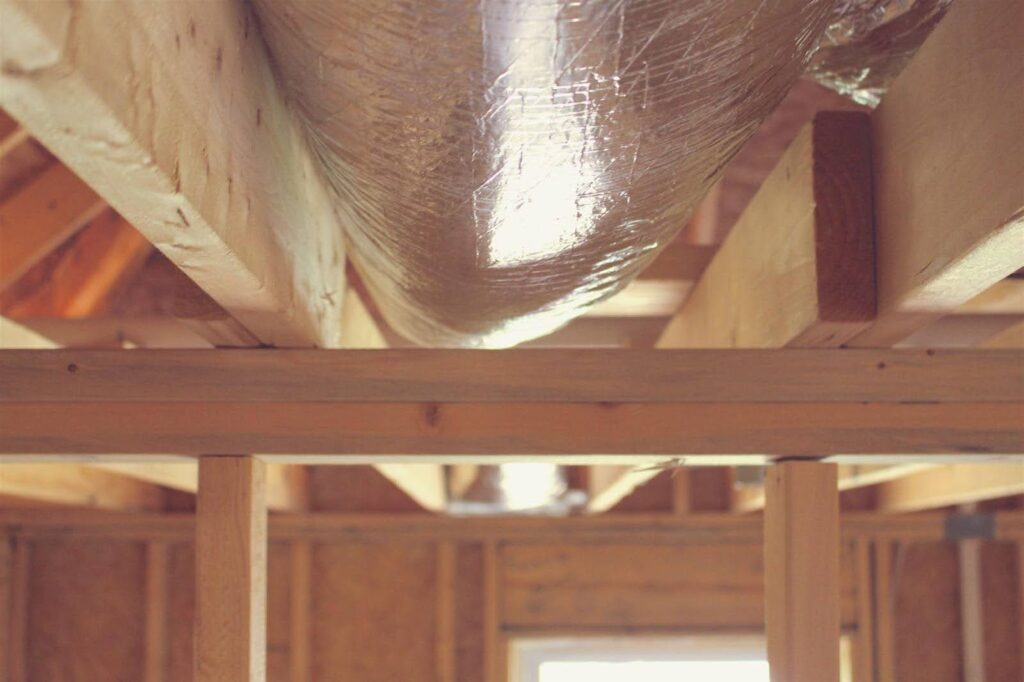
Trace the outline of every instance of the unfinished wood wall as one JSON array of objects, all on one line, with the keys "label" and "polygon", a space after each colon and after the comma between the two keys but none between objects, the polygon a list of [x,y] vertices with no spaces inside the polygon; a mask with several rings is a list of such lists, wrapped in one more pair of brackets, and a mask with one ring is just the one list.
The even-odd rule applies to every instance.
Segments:
[{"label": "unfinished wood wall", "polygon": [[[274,541],[269,552],[268,678],[275,681],[348,680],[363,682],[499,682],[504,660],[499,648],[515,635],[621,634],[627,632],[759,632],[763,614],[761,547],[753,545],[634,545],[400,542],[316,543]],[[25,566],[12,568],[12,603],[27,607],[6,613],[12,660],[7,662],[8,682],[107,682],[114,680],[181,682],[192,680],[193,550],[190,543],[149,543],[105,538],[41,537],[15,541],[7,562],[28,554]],[[953,682],[961,679],[957,561],[954,545],[931,544],[902,547],[892,554],[892,619],[875,626],[892,640],[892,667],[875,678],[880,682]],[[1014,545],[990,543],[984,549],[988,682],[1020,681],[1017,554]],[[857,634],[858,597],[853,548],[844,550],[843,621],[846,631]],[[495,579],[487,579],[490,552]],[[296,561],[308,549],[309,562]]]}]

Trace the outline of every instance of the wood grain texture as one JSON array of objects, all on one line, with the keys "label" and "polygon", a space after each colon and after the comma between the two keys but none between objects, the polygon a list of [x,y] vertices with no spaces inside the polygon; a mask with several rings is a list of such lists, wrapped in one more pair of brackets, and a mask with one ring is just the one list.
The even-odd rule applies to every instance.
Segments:
[{"label": "wood grain texture", "polygon": [[314,680],[346,679],[374,682],[401,680],[405,682],[436,682],[436,563],[433,547],[420,543],[389,545],[353,543],[316,545],[313,558],[315,580],[313,584]]},{"label": "wood grain texture", "polygon": [[265,502],[265,475],[262,462],[250,457],[205,457],[200,461],[196,532],[196,555],[195,682],[221,682],[228,680],[243,682],[263,682],[266,678],[267,610],[267,512]]},{"label": "wood grain texture", "polygon": [[136,275],[154,248],[138,231],[112,211],[107,211],[95,219],[33,268],[0,296],[0,313],[13,318],[38,317],[88,317],[106,313],[115,293]]},{"label": "wood grain texture", "polygon": [[143,543],[107,539],[82,543],[73,537],[32,544],[29,583],[27,649],[25,682],[40,680],[80,680],[84,682],[99,682],[103,680],[142,680],[144,671],[145,623],[145,548]]},{"label": "wood grain texture", "polygon": [[909,512],[967,504],[1024,494],[1024,464],[1008,463],[1001,464],[994,463],[986,465],[957,464],[942,466],[914,473],[879,485],[876,492],[877,508],[884,512]]},{"label": "wood grain texture", "polygon": [[785,462],[769,468],[766,481],[765,532],[765,608],[768,656],[772,682],[838,682],[840,673],[839,650],[841,607],[839,500],[837,469],[835,465],[803,462]]},{"label": "wood grain texture", "polygon": [[165,682],[167,678],[168,622],[168,544],[160,541],[153,541],[146,544],[145,615],[144,682]]},{"label": "wood grain texture", "polygon": [[890,346],[1024,266],[1024,140],[1020,123],[1024,118],[1024,89],[1015,85],[1024,82],[1024,44],[1020,39],[1020,28],[1024,23],[1024,6],[1016,0],[988,0],[955,4],[895,82],[872,117],[879,310],[878,322],[851,342],[858,346]]},{"label": "wood grain texture", "polygon": [[313,636],[311,619],[312,601],[312,547],[309,542],[300,540],[290,543],[290,621],[289,644],[289,682],[312,682],[312,640]]},{"label": "wood grain texture", "polygon": [[[706,513],[683,516],[666,513],[641,513],[583,516],[560,519],[520,517],[457,517],[384,513],[338,514],[322,513],[277,515],[270,518],[270,532],[275,542],[292,540],[361,542],[400,541],[454,541],[462,543],[535,541],[570,545],[574,539],[586,543],[698,545],[759,545],[764,537],[760,518],[726,513]],[[163,539],[177,543],[190,541],[195,531],[195,518],[190,514],[117,514],[109,512],[54,510],[45,514],[5,510],[0,513],[0,526],[20,538],[60,537],[72,533],[79,537],[115,537],[123,539]],[[864,538],[881,541],[938,542],[946,539],[947,512],[928,512],[912,515],[898,515],[857,512],[843,514],[841,530],[845,543]],[[1018,512],[994,513],[996,538],[1010,542],[1024,538],[1024,516]]]},{"label": "wood grain texture", "polygon": [[764,184],[703,274],[685,305],[667,326],[657,345],[662,348],[775,348],[787,346],[838,346],[865,327],[875,314],[869,122],[860,112],[828,112],[819,114],[803,129]]},{"label": "wood grain texture", "polygon": [[[502,610],[507,627],[520,631],[572,631],[575,627],[593,632],[634,630],[692,632],[719,630],[761,630],[765,617],[764,554],[759,543],[724,543],[672,546],[636,543],[564,543],[554,550],[550,544],[508,544],[501,549]],[[842,593],[843,624],[851,627],[856,621],[852,547],[843,550]]]},{"label": "wood grain texture", "polygon": [[682,455],[698,463],[764,464],[765,454],[804,456],[810,451],[841,462],[870,456],[879,463],[901,463],[915,455],[959,455],[963,461],[988,461],[1024,453],[1024,435],[1020,428],[1020,406],[1015,403],[713,403],[644,404],[488,403],[337,403],[170,403],[16,403],[0,407],[0,454],[15,454],[20,461],[36,461],[35,452],[73,462],[126,454],[141,462],[160,453],[197,454],[208,451],[255,452],[274,461],[302,464],[362,464],[398,461],[423,463],[553,461],[569,464],[634,463],[645,467]]},{"label": "wood grain texture", "polygon": [[1015,351],[659,351],[639,352],[603,351],[230,351],[5,351],[0,354],[0,453],[150,453],[254,452],[279,455],[301,453],[373,458],[382,455],[475,455],[679,455],[848,454],[939,453],[1024,453],[1024,432],[1018,427],[1024,395],[1024,365]]},{"label": "wood grain texture", "polygon": [[9,350],[0,353],[0,406],[29,401],[59,403],[175,402],[186,403],[411,403],[415,402],[466,403],[508,402],[627,403],[803,402],[808,404],[856,402],[887,403],[977,401],[1011,403],[1024,401],[1024,365],[1019,352],[995,350],[630,350],[508,350],[499,352],[455,350],[144,350],[124,351],[63,349],[51,351]]},{"label": "wood grain texture", "polygon": [[[68,168],[55,163],[16,194],[0,205],[0,291],[4,290],[64,241],[99,215],[106,207],[106,203],[88,186],[76,177]],[[0,22],[4,21],[5,14],[0,14]]]},{"label": "wood grain texture", "polygon": [[146,3],[108,2],[83,4],[7,2],[0,6],[0,57],[6,65],[0,78],[0,104],[263,342],[280,345],[338,346],[344,278],[344,259],[339,217],[299,126],[279,92],[258,28],[247,4],[195,2]]},{"label": "wood grain texture", "polygon": [[120,511],[157,511],[162,509],[164,504],[163,491],[157,486],[117,474],[95,469],[88,465],[66,463],[26,464],[6,463],[0,466],[0,494],[9,495],[56,504]]}]

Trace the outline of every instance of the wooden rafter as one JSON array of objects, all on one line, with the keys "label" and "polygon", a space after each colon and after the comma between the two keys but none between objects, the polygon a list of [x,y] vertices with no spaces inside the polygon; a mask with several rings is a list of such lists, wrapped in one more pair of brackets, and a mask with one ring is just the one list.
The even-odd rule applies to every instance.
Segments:
[{"label": "wooden rafter", "polygon": [[[660,348],[740,348],[837,347],[866,326],[873,317],[875,303],[871,215],[871,191],[868,120],[864,114],[852,112],[822,112],[800,132],[711,261],[684,306],[669,323],[658,342]],[[657,470],[595,472],[591,510],[606,510],[630,491],[652,477]]]},{"label": "wooden rafter", "polygon": [[[106,207],[106,203],[67,168],[59,164],[54,164],[0,206],[0,291],[8,287],[65,240],[99,215]],[[0,7],[0,22],[4,16]],[[0,79],[0,91],[5,87]]]},{"label": "wooden rafter", "polygon": [[871,327],[851,341],[851,345],[879,347],[894,344],[977,295],[1024,266],[1024,138],[1019,124],[1024,118],[1024,88],[1007,86],[1024,82],[1024,43],[1020,39],[1020,26],[1024,24],[1024,5],[1014,0],[988,0],[984,2],[955,3],[872,114],[879,318]]},{"label": "wooden rafter", "polygon": [[78,5],[16,1],[0,3],[0,57],[6,65],[0,77],[0,104],[264,343],[279,345],[338,346],[345,265],[338,216],[299,126],[280,95],[250,7],[244,3],[213,3],[197,1],[162,3],[103,2]]},{"label": "wooden rafter", "polygon": [[580,456],[647,456],[646,461],[680,455],[744,455],[761,463],[765,451],[781,455],[879,455],[879,463],[900,460],[896,453],[970,453],[965,457],[1024,453],[1024,436],[1019,419],[1024,401],[1024,365],[1016,351],[773,350],[769,351],[398,351],[56,351],[0,352],[0,452],[9,454],[54,453],[174,453],[245,452],[279,455],[293,461],[330,461],[293,455],[339,455],[344,462],[402,461],[400,455],[432,457],[418,461],[442,461],[455,456]]},{"label": "wooden rafter", "polygon": [[88,317],[103,313],[113,294],[139,271],[152,249],[148,241],[122,218],[111,210],[98,217],[0,295],[0,314],[15,318],[38,317]]},{"label": "wooden rafter", "polygon": [[6,495],[54,504],[120,511],[160,511],[164,505],[163,492],[158,486],[114,473],[99,470],[88,465],[64,463],[42,464],[18,464],[6,463],[0,466],[0,495]]},{"label": "wooden rafter", "polygon": [[1024,494],[1024,463],[993,463],[983,466],[964,464],[955,464],[932,468],[905,476],[880,484],[877,488],[877,509],[882,512],[908,512],[975,503],[998,498]]}]

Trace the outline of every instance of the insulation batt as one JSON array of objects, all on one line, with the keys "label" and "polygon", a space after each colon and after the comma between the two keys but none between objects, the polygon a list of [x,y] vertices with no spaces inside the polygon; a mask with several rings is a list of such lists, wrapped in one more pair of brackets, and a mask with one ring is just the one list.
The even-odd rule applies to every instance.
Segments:
[{"label": "insulation batt", "polygon": [[625,286],[677,233],[727,163],[801,75],[831,16],[833,0],[256,0],[257,14],[281,83],[304,123],[343,213],[351,259],[388,323],[409,340],[429,346],[504,347],[547,334]]}]

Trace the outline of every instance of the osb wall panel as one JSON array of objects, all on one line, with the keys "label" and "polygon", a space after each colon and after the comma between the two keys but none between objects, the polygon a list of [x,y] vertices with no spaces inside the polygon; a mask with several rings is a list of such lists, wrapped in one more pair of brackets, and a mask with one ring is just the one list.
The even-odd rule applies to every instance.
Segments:
[{"label": "osb wall panel", "polygon": [[896,679],[902,682],[962,682],[962,672],[959,593],[959,575],[957,549],[954,544],[916,544],[902,547],[898,554],[893,588],[895,593],[894,620]]},{"label": "osb wall panel", "polygon": [[31,543],[29,590],[27,672],[29,682],[96,682],[133,681],[142,679],[143,659],[145,557],[143,546],[138,543],[113,541],[78,541],[70,539]]},{"label": "osb wall panel", "polygon": [[313,555],[313,605],[312,610],[314,679],[362,682],[435,682],[437,669],[436,650],[437,593],[436,588],[436,548],[428,544],[394,545],[361,544],[335,545],[316,545]]},{"label": "osb wall panel", "polygon": [[[662,546],[622,545],[583,545],[558,547],[510,544],[501,547],[501,605],[505,626],[514,629],[568,629],[574,626],[614,629],[762,629],[764,616],[763,549],[758,545]],[[851,549],[846,547],[843,558],[843,624],[855,624],[855,585]]]}]

